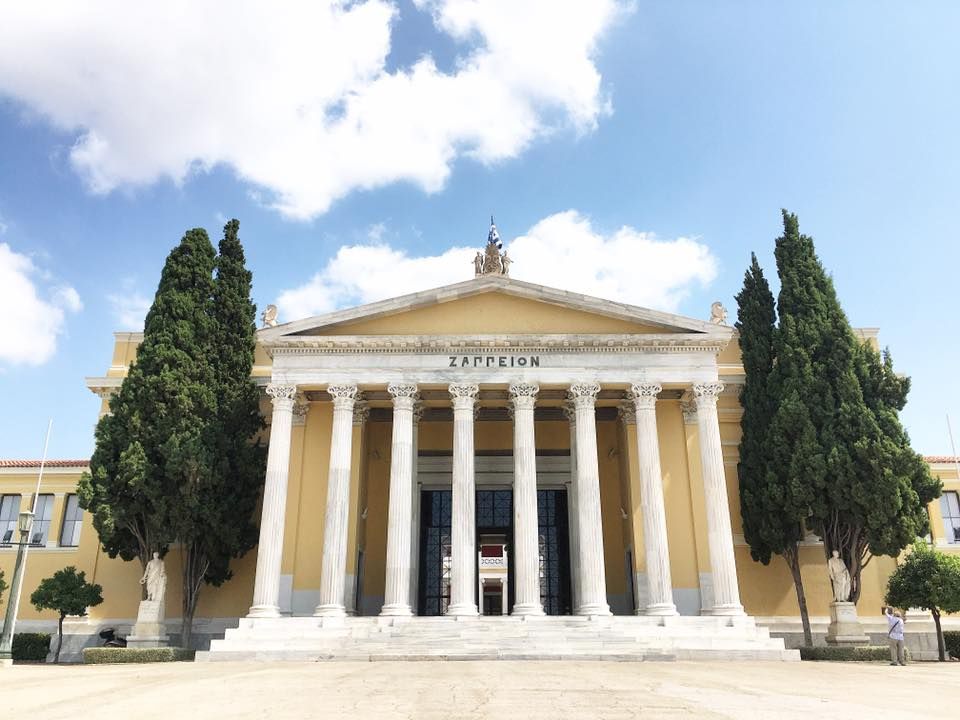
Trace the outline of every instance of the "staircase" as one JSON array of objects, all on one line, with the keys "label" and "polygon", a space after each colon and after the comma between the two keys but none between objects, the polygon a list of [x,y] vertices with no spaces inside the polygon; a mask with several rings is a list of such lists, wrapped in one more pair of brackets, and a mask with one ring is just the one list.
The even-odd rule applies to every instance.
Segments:
[{"label": "staircase", "polygon": [[669,617],[633,616],[594,617],[566,616],[529,617],[491,616],[459,619],[444,616],[403,618],[356,617],[338,618],[295,617],[240,619],[238,628],[227,629],[225,638],[212,641],[210,650],[197,653],[196,661],[279,660],[297,661],[474,660],[596,660],[641,661],[700,660],[754,660],[799,661],[799,651],[785,649],[783,640],[771,638],[767,629],[756,626],[752,617],[688,616]]}]

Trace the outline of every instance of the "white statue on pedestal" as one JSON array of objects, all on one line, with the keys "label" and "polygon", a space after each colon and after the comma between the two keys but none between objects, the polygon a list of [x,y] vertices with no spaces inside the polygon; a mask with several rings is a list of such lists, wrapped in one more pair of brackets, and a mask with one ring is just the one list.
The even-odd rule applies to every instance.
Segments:
[{"label": "white statue on pedestal", "polygon": [[829,575],[833,588],[835,602],[848,602],[851,591],[851,579],[850,574],[843,560],[839,556],[838,550],[832,550],[832,557],[827,561]]},{"label": "white statue on pedestal", "polygon": [[162,602],[165,596],[166,580],[166,575],[164,562],[160,558],[158,552],[154,552],[152,560],[148,561],[142,577],[139,581],[141,585],[146,585],[147,595],[147,600],[153,602]]}]

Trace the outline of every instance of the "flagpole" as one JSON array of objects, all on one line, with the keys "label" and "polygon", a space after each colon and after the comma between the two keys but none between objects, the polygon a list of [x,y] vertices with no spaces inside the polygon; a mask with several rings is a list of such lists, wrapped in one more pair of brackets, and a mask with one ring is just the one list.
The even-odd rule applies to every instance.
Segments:
[{"label": "flagpole", "polygon": [[952,431],[949,413],[947,413],[946,416],[948,431],[953,459],[957,473],[958,482],[960,480],[960,457],[957,456],[956,448]]},{"label": "flagpole", "polygon": [[46,461],[50,436],[52,428],[52,418],[50,418],[48,423],[41,462],[35,491],[33,501],[31,512],[35,514],[36,512],[38,498]]}]

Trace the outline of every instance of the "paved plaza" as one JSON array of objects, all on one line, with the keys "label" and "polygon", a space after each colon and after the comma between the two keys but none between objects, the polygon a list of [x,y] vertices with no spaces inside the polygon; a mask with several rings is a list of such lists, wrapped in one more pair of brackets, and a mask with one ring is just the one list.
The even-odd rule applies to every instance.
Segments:
[{"label": "paved plaza", "polygon": [[876,663],[749,663],[453,662],[385,663],[247,663],[98,666],[17,666],[0,671],[0,691],[6,716],[56,718],[96,717],[175,718],[226,717],[237,719],[288,718],[458,719],[661,718],[763,718],[926,719],[940,711],[939,702],[952,697],[960,677],[960,663],[923,663],[902,668]]}]

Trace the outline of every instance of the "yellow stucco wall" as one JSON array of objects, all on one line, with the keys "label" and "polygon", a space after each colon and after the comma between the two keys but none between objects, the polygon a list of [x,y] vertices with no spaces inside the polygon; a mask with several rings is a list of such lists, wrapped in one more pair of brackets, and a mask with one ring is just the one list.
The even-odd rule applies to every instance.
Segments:
[{"label": "yellow stucco wall", "polygon": [[515,333],[519,334],[540,333],[556,334],[603,333],[664,333],[670,330],[552,305],[531,300],[494,293],[486,293],[389,316],[346,323],[336,327],[323,329],[323,335],[432,335],[472,333],[485,334]]}]

